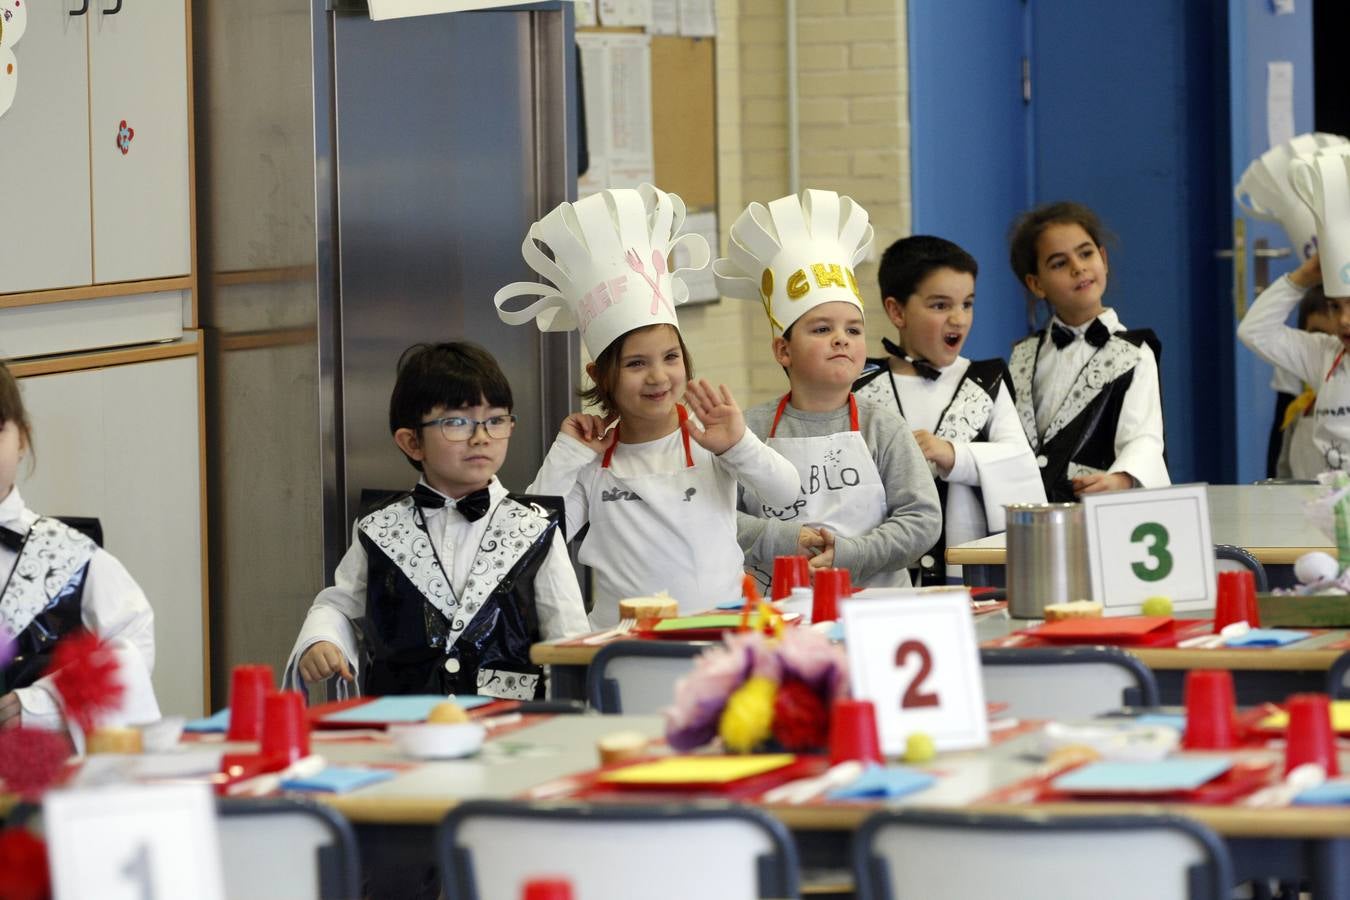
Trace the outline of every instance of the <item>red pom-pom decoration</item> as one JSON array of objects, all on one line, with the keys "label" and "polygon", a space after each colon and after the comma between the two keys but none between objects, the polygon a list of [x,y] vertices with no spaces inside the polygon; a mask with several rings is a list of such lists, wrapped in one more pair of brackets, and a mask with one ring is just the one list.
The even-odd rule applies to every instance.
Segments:
[{"label": "red pom-pom decoration", "polygon": [[775,700],[772,730],[772,736],[784,749],[796,752],[819,749],[826,746],[828,739],[828,709],[818,694],[805,683],[796,679],[785,679],[780,685]]},{"label": "red pom-pom decoration", "polygon": [[65,763],[70,754],[68,739],[63,734],[32,728],[20,727],[0,730],[0,780],[6,789],[28,800],[36,800],[48,788],[60,781],[66,773]]},{"label": "red pom-pom decoration", "polygon": [[0,900],[47,900],[51,895],[50,877],[45,842],[22,828],[11,828],[0,831],[0,883]]},{"label": "red pom-pom decoration", "polygon": [[119,675],[119,663],[112,649],[92,634],[82,632],[74,635],[68,635],[58,642],[49,671],[54,686],[61,698],[66,716],[86,732],[92,731],[104,713],[115,710],[121,702],[124,690]]}]

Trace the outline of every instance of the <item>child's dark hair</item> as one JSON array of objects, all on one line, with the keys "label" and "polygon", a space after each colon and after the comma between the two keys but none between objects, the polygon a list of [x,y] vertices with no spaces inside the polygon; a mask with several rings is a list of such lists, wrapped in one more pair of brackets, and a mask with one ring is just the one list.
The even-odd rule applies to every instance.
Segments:
[{"label": "child's dark hair", "polygon": [[1332,303],[1326,295],[1322,285],[1318,284],[1308,289],[1304,294],[1299,303],[1297,313],[1297,327],[1301,330],[1306,330],[1308,319],[1313,315],[1320,314],[1325,315],[1334,314],[1334,308]]},{"label": "child's dark hair", "polygon": [[588,405],[598,406],[604,416],[617,415],[618,411],[614,398],[614,390],[618,380],[618,373],[623,353],[623,347],[628,337],[660,327],[669,327],[675,332],[684,362],[686,379],[693,380],[693,362],[679,329],[664,322],[632,330],[615,339],[594,361],[594,373],[591,386],[580,391],[578,396]]},{"label": "child's dark hair", "polygon": [[[467,342],[446,342],[431,344],[416,344],[404,351],[399,360],[396,381],[389,403],[389,422],[391,434],[405,427],[419,432],[423,420],[437,406],[452,410],[486,401],[487,405],[509,409],[513,407],[511,387],[494,357],[478,345]],[[408,458],[415,469],[422,470],[421,463]]]},{"label": "child's dark hair", "polygon": [[978,264],[970,254],[954,242],[936,236],[916,235],[894,241],[882,255],[878,270],[878,280],[883,302],[890,296],[903,306],[924,279],[938,269],[948,269],[978,277]]},{"label": "child's dark hair", "polygon": [[[1051,225],[1076,224],[1083,228],[1093,242],[1100,248],[1114,237],[1105,227],[1098,216],[1085,205],[1070,201],[1060,201],[1029,210],[1014,220],[1009,232],[1010,265],[1019,284],[1026,288],[1026,277],[1038,273],[1037,243],[1041,234]],[[1034,316],[1037,298],[1033,295],[1028,297],[1028,311]]]},{"label": "child's dark hair", "polygon": [[11,422],[15,423],[25,444],[31,450],[33,444],[30,421],[23,405],[22,398],[17,380],[5,362],[0,361],[0,427],[4,427]]}]

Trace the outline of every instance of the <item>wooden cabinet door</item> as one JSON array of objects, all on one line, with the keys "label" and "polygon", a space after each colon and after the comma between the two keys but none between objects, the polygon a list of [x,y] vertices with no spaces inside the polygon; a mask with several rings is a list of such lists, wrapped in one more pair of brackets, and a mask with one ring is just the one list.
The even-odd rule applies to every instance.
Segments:
[{"label": "wooden cabinet door", "polygon": [[199,715],[204,709],[205,673],[202,530],[202,453],[197,355],[21,378],[26,407],[32,420],[37,461],[29,478],[27,465],[20,469],[21,493],[30,507],[46,515],[99,516],[104,530],[105,548],[120,560],[142,588],[154,610],[156,654],[153,682],[163,714]]},{"label": "wooden cabinet door", "polygon": [[91,284],[91,233],[86,30],[87,17],[71,17],[60,0],[33,0],[29,5],[27,28],[12,51],[17,64],[18,84],[13,104],[0,121],[0,294]]},{"label": "wooden cabinet door", "polygon": [[186,275],[190,269],[190,228],[186,13],[183,0],[90,0],[89,77],[90,166],[93,179],[93,275],[97,283]]}]

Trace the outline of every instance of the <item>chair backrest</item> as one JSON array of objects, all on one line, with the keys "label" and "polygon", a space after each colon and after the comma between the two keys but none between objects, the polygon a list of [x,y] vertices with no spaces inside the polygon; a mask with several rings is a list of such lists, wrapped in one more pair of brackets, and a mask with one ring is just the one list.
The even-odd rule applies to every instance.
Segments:
[{"label": "chair backrest", "polygon": [[550,875],[570,880],[576,897],[586,900],[687,900],[702,897],[771,898],[799,896],[796,850],[784,826],[763,812],[730,804],[637,806],[631,805],[532,804],[471,800],[452,810],[440,827],[437,843],[446,900],[494,900],[518,897],[525,881]]},{"label": "chair backrest", "polygon": [[1007,704],[1009,713],[1020,718],[1072,719],[1089,718],[1127,706],[1156,706],[1159,701],[1158,686],[1153,673],[1135,657],[1117,648],[1099,647],[1070,647],[1066,648],[985,648],[980,651],[986,702]]},{"label": "chair backrest", "polygon": [[693,668],[695,658],[708,647],[708,643],[624,640],[605,645],[593,658],[587,673],[587,696],[593,708],[605,714],[654,714],[673,703],[675,682]]},{"label": "chair backrest", "polygon": [[1334,699],[1350,700],[1350,650],[1339,656],[1333,663],[1328,672],[1327,692]]},{"label": "chair backrest", "polygon": [[1214,546],[1217,571],[1233,571],[1248,570],[1253,573],[1257,592],[1269,592],[1269,583],[1263,564],[1258,560],[1246,549],[1232,545],[1219,544]]},{"label": "chair backrest", "polygon": [[854,870],[858,900],[926,900],[938,897],[996,897],[1000,900],[1040,900],[1045,897],[1120,900],[1216,900],[1229,896],[1233,880],[1231,860],[1221,840],[1204,825],[1177,817],[1160,815],[1048,816],[1041,814],[990,816],[961,813],[906,810],[880,813],[869,818],[854,836]]},{"label": "chair backrest", "polygon": [[333,810],[316,804],[290,799],[271,798],[258,800],[226,799],[218,800],[218,825],[227,896],[256,900],[313,898],[320,900],[358,897],[361,892],[359,855],[354,834],[348,822]]}]

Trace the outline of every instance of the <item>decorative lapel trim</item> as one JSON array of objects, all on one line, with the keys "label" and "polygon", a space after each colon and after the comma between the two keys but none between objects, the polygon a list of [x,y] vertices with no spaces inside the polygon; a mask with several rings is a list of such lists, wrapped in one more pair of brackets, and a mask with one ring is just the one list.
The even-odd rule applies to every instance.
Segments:
[{"label": "decorative lapel trim", "polygon": [[894,403],[899,407],[898,397],[894,396],[893,382],[889,370],[884,370],[874,378],[855,390],[855,397],[860,401],[867,401],[882,405],[887,405]]},{"label": "decorative lapel trim", "polygon": [[417,521],[414,503],[410,495],[405,497],[368,515],[361,520],[358,527],[400,571],[427,600],[448,619],[453,616],[458,605],[446,576],[437,560],[427,533]]},{"label": "decorative lapel trim", "polygon": [[476,690],[479,695],[496,697],[502,699],[531,700],[535,698],[540,675],[503,670],[486,669],[480,668],[476,676]]},{"label": "decorative lapel trim", "polygon": [[1033,389],[1036,363],[1041,345],[1045,337],[1045,331],[1040,331],[1014,345],[1009,362],[1009,370],[1015,394],[1015,404],[1019,418],[1032,448],[1038,451],[1043,442],[1037,432]]},{"label": "decorative lapel trim", "polygon": [[58,601],[64,590],[84,568],[98,548],[90,538],[56,519],[40,517],[30,511],[25,511],[22,521],[29,526],[27,539],[15,561],[13,570],[0,601],[0,627],[13,636],[21,634],[38,615]]},{"label": "decorative lapel trim", "polygon": [[505,576],[551,524],[547,514],[541,507],[523,504],[508,496],[503,498],[494,511],[488,528],[481,541],[465,586],[462,601],[452,617],[448,649],[480,610],[487,599],[498,587]]},{"label": "decorative lapel trim", "polygon": [[1113,335],[1106,345],[1098,349],[1083,367],[1075,379],[1066,397],[1054,414],[1047,428],[1043,443],[1048,443],[1068,425],[1097,397],[1106,386],[1133,369],[1139,360],[1140,349],[1133,344],[1117,335]]},{"label": "decorative lapel trim", "polygon": [[966,443],[974,442],[985,427],[994,406],[994,398],[970,378],[963,376],[951,401],[940,417],[935,434],[945,440]]}]

